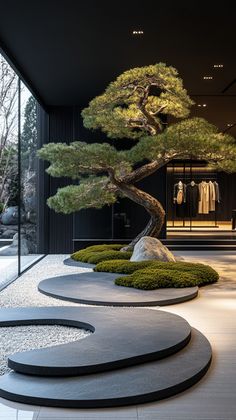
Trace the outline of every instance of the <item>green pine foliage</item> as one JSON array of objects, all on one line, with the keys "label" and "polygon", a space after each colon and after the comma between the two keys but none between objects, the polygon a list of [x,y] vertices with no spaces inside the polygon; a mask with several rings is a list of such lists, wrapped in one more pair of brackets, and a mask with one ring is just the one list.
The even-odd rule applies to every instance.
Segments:
[{"label": "green pine foliage", "polygon": [[[234,138],[221,132],[214,126],[202,118],[189,117],[190,109],[194,104],[184,87],[176,69],[163,63],[136,68],[126,71],[108,86],[104,93],[94,98],[82,112],[83,121],[86,128],[93,130],[99,129],[105,134],[103,143],[88,143],[81,141],[75,141],[69,144],[63,143],[48,143],[38,153],[39,157],[49,162],[48,173],[54,177],[69,177],[74,180],[73,184],[59,189],[56,194],[48,199],[48,205],[57,212],[61,212],[67,214],[87,208],[98,208],[115,203],[119,198],[124,196],[143,206],[156,222],[156,226],[151,228],[150,235],[160,232],[165,212],[158,200],[138,188],[135,184],[167,164],[176,158],[181,159],[187,158],[204,159],[210,165],[218,170],[224,170],[230,172],[236,171],[236,142]],[[124,150],[117,149],[115,141],[109,145],[110,139],[124,139]],[[127,139],[134,139],[133,145],[127,149]]]},{"label": "green pine foliage", "polygon": [[[90,102],[89,107],[82,112],[85,127],[92,129],[101,129],[108,137],[116,139],[121,138],[129,138],[136,139],[141,137],[149,131],[152,134],[156,134],[158,128],[162,129],[162,122],[160,117],[160,113],[178,118],[186,118],[189,114],[189,109],[193,102],[189,97],[185,89],[176,69],[163,63],[136,68],[126,71],[122,74],[113,82],[109,84],[103,95],[98,96]],[[147,110],[154,120],[152,125],[140,108],[140,100],[147,89],[148,91],[145,106]],[[155,93],[155,86],[161,90],[160,94]],[[153,86],[153,91],[147,87]],[[154,127],[154,122],[157,127]]]}]

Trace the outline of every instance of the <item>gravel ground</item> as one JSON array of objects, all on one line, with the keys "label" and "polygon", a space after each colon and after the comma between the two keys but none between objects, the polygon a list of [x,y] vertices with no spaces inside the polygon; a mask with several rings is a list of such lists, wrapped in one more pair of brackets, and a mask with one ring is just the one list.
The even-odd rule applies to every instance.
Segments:
[{"label": "gravel ground", "polygon": [[[76,306],[76,303],[58,300],[42,294],[37,289],[38,283],[45,278],[52,277],[57,275],[70,274],[88,271],[92,269],[65,266],[62,261],[69,256],[65,255],[48,255],[42,260],[5,289],[0,292],[0,307],[58,306]],[[21,351],[23,351],[40,348],[44,348],[60,344],[63,344],[85,338],[91,333],[83,329],[54,325],[56,326],[33,326],[11,327],[4,327],[0,328],[0,376],[10,370],[7,366],[7,359],[8,355]]]},{"label": "gravel ground", "polygon": [[41,294],[37,288],[40,281],[47,278],[67,274],[71,274],[84,272],[93,270],[86,268],[79,268],[71,266],[67,266],[62,263],[64,259],[68,258],[68,255],[48,255],[43,259],[0,293],[0,307],[7,307],[46,306],[76,306],[76,303],[63,301]]},{"label": "gravel ground", "polygon": [[4,327],[0,328],[0,376],[10,371],[7,365],[8,356],[14,353],[19,352],[36,349],[49,347],[74,341],[87,337],[90,333],[87,331],[75,328],[62,326],[40,325],[36,326]]}]

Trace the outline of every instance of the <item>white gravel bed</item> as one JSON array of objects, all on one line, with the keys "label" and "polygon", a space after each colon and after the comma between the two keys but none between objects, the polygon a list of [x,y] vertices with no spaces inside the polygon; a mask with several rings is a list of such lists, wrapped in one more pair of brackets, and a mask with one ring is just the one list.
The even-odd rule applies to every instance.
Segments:
[{"label": "white gravel bed", "polygon": [[6,288],[0,292],[0,307],[14,307],[37,306],[37,307],[44,306],[75,306],[79,304],[56,299],[42,294],[37,289],[39,282],[47,278],[62,275],[80,273],[88,271],[93,271],[89,268],[81,268],[64,265],[63,260],[69,257],[67,255],[48,255]]},{"label": "white gravel bed", "polygon": [[[60,300],[41,294],[37,288],[39,282],[44,279],[58,275],[71,274],[83,272],[92,270],[87,268],[80,268],[67,266],[63,264],[63,260],[69,255],[48,255],[33,267],[0,292],[0,307],[26,307],[35,306],[39,307],[46,306],[83,306],[72,302],[68,302]],[[82,329],[55,325],[56,326],[32,326],[10,327],[4,327],[0,328],[0,376],[10,370],[7,366],[7,356],[19,351],[23,351],[62,344],[78,340],[84,338],[90,334],[90,332]]]},{"label": "white gravel bed", "polygon": [[77,328],[54,325],[40,325],[36,326],[27,326],[5,327],[0,328],[0,376],[10,371],[10,369],[7,365],[8,356],[14,353],[19,352],[36,349],[49,347],[61,344],[63,344],[79,340],[88,336],[91,332]]}]

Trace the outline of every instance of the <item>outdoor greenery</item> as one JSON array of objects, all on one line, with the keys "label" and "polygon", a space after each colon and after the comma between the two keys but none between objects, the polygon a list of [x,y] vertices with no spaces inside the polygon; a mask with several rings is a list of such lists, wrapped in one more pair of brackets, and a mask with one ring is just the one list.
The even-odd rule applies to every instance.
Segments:
[{"label": "outdoor greenery", "polygon": [[[50,143],[44,146],[39,152],[40,157],[50,162],[47,172],[53,177],[70,177],[79,183],[57,189],[57,194],[48,199],[48,205],[56,211],[68,214],[86,208],[98,208],[115,203],[121,197],[127,197],[136,203],[144,207],[150,216],[150,221],[143,231],[131,242],[130,249],[142,236],[149,236],[158,237],[165,219],[165,212],[160,202],[156,198],[138,188],[136,183],[152,174],[175,158],[185,158],[204,159],[217,169],[232,171],[236,171],[236,140],[229,135],[219,132],[217,128],[201,118],[188,118],[190,109],[193,104],[185,89],[176,69],[163,63],[132,69],[125,72],[109,85],[103,94],[93,99],[87,108],[83,110],[82,115],[85,127],[92,130],[101,129],[106,135],[104,143],[88,143],[81,141],[72,142],[68,145],[64,143]],[[112,143],[115,144],[113,139],[124,139],[124,148],[120,151],[106,140],[112,139]],[[127,149],[127,139],[133,140],[133,146]]]},{"label": "outdoor greenery", "polygon": [[17,108],[18,80],[17,76],[6,61],[4,57],[0,53],[0,198],[1,208],[2,212],[8,205],[16,205],[17,193],[16,187],[18,174],[17,154],[18,148],[17,141],[18,143],[17,130]]},{"label": "outdoor greenery", "polygon": [[28,99],[25,106],[24,111],[24,121],[23,128],[21,136],[21,162],[22,170],[31,171],[36,169],[35,166],[36,161],[37,141],[37,103],[35,98],[31,95]]}]

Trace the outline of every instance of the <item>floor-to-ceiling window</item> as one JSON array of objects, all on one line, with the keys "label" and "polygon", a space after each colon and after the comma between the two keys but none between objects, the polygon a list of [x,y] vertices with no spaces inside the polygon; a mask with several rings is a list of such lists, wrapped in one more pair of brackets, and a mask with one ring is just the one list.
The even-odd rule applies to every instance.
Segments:
[{"label": "floor-to-ceiling window", "polygon": [[37,146],[37,101],[3,56],[0,55],[0,269],[1,273],[0,284],[0,289],[7,284],[40,257],[38,253],[37,226],[37,158],[36,154]]}]

